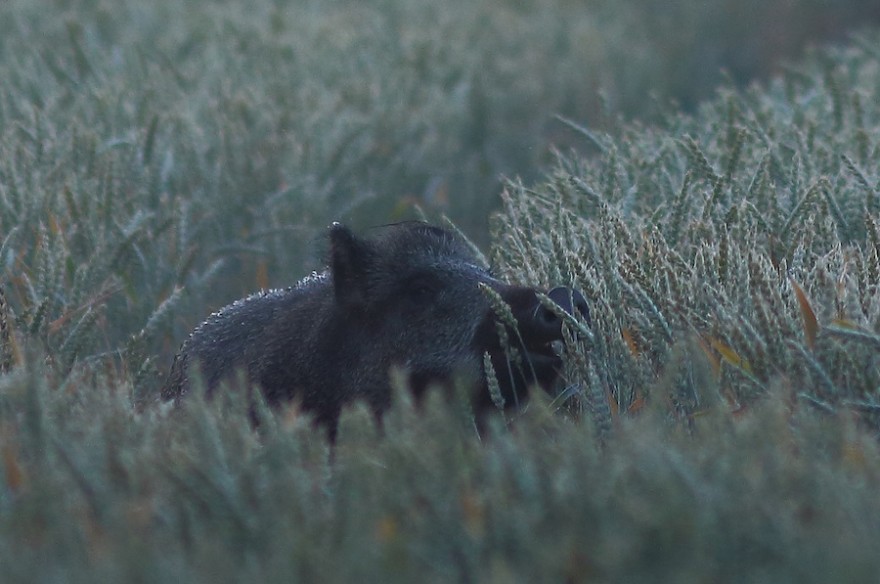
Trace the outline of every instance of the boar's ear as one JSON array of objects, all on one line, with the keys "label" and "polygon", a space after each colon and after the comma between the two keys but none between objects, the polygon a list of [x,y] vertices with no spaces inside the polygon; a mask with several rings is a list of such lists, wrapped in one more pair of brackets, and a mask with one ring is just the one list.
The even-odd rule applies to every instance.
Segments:
[{"label": "boar's ear", "polygon": [[373,259],[373,253],[368,244],[354,236],[350,230],[341,224],[334,222],[330,227],[330,266],[334,284],[334,290],[336,301],[342,306],[354,308],[363,307],[367,302],[368,294],[368,281],[366,276],[370,270]]}]

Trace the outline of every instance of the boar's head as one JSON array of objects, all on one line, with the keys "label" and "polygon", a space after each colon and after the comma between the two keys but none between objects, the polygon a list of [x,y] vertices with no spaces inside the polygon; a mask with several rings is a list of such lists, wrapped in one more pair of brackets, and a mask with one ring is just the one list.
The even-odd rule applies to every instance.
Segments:
[{"label": "boar's head", "polygon": [[[383,377],[396,365],[410,374],[410,383],[417,396],[432,384],[455,380],[475,385],[474,402],[478,415],[493,407],[486,380],[483,355],[489,354],[504,404],[512,406],[522,401],[528,388],[536,385],[550,392],[562,363],[552,344],[563,339],[561,319],[539,301],[535,288],[511,285],[499,280],[484,266],[469,246],[453,232],[416,221],[385,227],[368,238],[357,238],[346,228],[335,223],[330,230],[330,270],[336,307],[351,327],[349,335],[360,340],[366,359],[358,362],[378,364]],[[582,294],[569,288],[557,287],[547,293],[564,311],[589,321],[589,308]],[[492,295],[503,300],[517,324],[515,331],[500,321],[489,299]],[[367,397],[380,397],[374,404],[380,411],[387,405],[388,391],[367,393]],[[507,347],[502,346],[502,330],[507,331]],[[508,360],[512,353],[519,356],[518,363]]]}]

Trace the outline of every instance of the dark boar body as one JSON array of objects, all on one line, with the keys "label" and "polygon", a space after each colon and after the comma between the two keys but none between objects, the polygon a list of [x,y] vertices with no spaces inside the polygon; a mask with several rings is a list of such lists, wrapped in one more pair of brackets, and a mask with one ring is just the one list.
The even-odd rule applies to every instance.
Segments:
[{"label": "dark boar body", "polygon": [[[521,403],[529,386],[537,385],[549,391],[555,382],[561,363],[550,343],[563,339],[560,319],[539,302],[534,288],[509,285],[494,278],[459,237],[447,230],[416,221],[383,227],[365,237],[357,237],[343,225],[333,224],[329,230],[330,248],[328,269],[311,275],[291,288],[257,293],[221,309],[196,328],[177,354],[161,397],[176,400],[188,391],[191,367],[199,366],[208,393],[237,370],[245,371],[248,379],[261,388],[270,406],[295,400],[327,428],[333,439],[342,406],[358,399],[366,401],[378,417],[389,406],[391,393],[389,373],[395,366],[408,373],[412,389],[418,397],[430,384],[448,385],[454,381],[472,384],[474,410],[479,418],[493,407],[483,368],[483,353],[489,352],[506,405]],[[507,302],[517,320],[519,335],[510,330],[509,339],[525,358],[520,364],[509,364],[499,339],[496,318],[480,283],[489,286]],[[558,287],[548,294],[565,310],[589,320],[587,304],[580,292]]]}]

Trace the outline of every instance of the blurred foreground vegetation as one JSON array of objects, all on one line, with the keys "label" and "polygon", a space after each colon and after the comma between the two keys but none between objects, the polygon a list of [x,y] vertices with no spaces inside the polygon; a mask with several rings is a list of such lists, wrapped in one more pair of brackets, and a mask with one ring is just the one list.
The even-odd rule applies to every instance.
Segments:
[{"label": "blurred foreground vegetation", "polygon": [[[873,2],[571,2],[556,0],[429,3],[278,2],[34,3],[10,0],[0,5],[0,279],[9,302],[10,372],[0,374],[0,581],[22,581],[590,581],[595,580],[872,581],[880,569],[879,443],[880,385],[880,36],[864,32],[836,49],[817,50],[762,86],[729,85],[703,102],[723,65],[738,82],[771,73],[814,38],[838,38],[846,27],[879,18]],[[255,432],[235,391],[210,405],[193,398],[179,411],[133,411],[132,396],[154,389],[185,332],[212,309],[258,287],[288,284],[319,262],[322,225],[340,217],[361,226],[408,217],[415,202],[432,214],[447,213],[476,235],[503,185],[503,206],[491,223],[493,263],[512,280],[573,284],[590,296],[594,338],[569,345],[566,375],[574,403],[562,411],[539,396],[514,422],[478,438],[462,409],[439,399],[416,412],[401,394],[380,437],[363,410],[347,413],[334,454],[296,411],[278,412]]]}]

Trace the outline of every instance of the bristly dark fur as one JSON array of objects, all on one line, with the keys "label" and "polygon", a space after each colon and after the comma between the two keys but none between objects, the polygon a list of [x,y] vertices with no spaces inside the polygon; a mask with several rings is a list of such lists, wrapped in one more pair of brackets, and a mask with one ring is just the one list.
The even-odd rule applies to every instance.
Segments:
[{"label": "bristly dark fur", "polygon": [[[336,223],[329,228],[329,267],[306,278],[293,287],[257,293],[221,309],[196,328],[177,355],[161,397],[176,400],[188,391],[191,367],[200,366],[208,392],[214,392],[221,381],[240,368],[250,380],[258,385],[271,405],[295,400],[334,436],[341,406],[357,399],[365,400],[378,416],[389,406],[391,395],[389,373],[394,366],[408,372],[413,390],[418,396],[430,385],[460,381],[474,385],[474,404],[480,416],[492,407],[482,371],[484,351],[490,353],[507,404],[523,401],[528,385],[538,385],[549,389],[557,375],[559,360],[549,347],[551,341],[561,339],[561,323],[537,301],[535,289],[508,285],[496,279],[477,259],[469,246],[451,231],[419,222],[408,222],[374,230],[365,238]],[[524,345],[518,349],[528,360],[525,367],[509,367],[496,332],[495,318],[479,283],[492,288],[512,307]],[[584,301],[576,309],[585,312]]]}]

